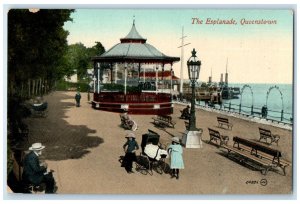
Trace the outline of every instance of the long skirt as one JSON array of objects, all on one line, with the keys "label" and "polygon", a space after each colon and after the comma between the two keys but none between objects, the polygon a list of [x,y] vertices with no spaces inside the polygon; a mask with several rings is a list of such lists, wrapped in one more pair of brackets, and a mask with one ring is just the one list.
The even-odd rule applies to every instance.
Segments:
[{"label": "long skirt", "polygon": [[122,165],[122,167],[125,167],[126,171],[131,171],[132,169],[132,167],[133,161],[137,161],[136,154],[134,153],[126,153],[123,160]]}]

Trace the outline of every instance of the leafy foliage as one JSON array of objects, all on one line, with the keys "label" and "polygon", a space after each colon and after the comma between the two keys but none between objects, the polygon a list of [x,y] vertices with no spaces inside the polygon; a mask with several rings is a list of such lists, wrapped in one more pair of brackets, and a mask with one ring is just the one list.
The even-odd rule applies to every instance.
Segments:
[{"label": "leafy foliage", "polygon": [[70,10],[42,9],[35,13],[33,13],[26,9],[11,9],[8,14],[8,79],[9,87],[14,87],[11,92],[17,90],[22,82],[27,82],[28,79],[46,78],[50,81],[60,78],[64,74],[60,69],[65,61],[64,54],[67,49],[67,40],[68,32],[63,29],[64,22],[71,20],[70,15],[74,10]]},{"label": "leafy foliage", "polygon": [[91,62],[91,57],[93,57],[97,55],[100,55],[105,52],[105,48],[103,46],[100,42],[94,42],[96,43],[93,47],[89,48],[86,48],[82,43],[78,43],[74,44],[68,46],[68,50],[65,56],[64,56],[66,60],[65,70],[66,76],[70,76],[76,72],[80,81],[85,78],[87,77],[87,69],[92,69],[93,67],[92,60]]},{"label": "leafy foliage", "polygon": [[[23,103],[30,94],[23,96],[23,85],[26,90],[37,87],[29,83],[34,80],[35,84],[43,79],[49,91],[54,84],[54,81],[64,76],[66,71],[62,69],[66,63],[65,53],[68,47],[67,42],[68,31],[63,29],[64,22],[71,20],[70,15],[75,10],[63,9],[65,10],[49,9],[42,9],[35,13],[30,12],[28,9],[11,9],[8,13],[8,81],[8,116],[7,120],[8,136],[8,146],[16,144],[23,139],[21,137],[22,128],[24,130],[25,125],[22,120],[30,114],[30,110]],[[10,157],[8,157],[9,169],[10,167]],[[39,87],[42,87],[40,82]]]}]

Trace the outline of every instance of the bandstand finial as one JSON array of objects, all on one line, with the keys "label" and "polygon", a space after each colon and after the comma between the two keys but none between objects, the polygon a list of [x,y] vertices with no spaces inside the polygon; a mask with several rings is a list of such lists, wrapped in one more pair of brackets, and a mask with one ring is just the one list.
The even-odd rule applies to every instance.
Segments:
[{"label": "bandstand finial", "polygon": [[135,25],[135,15],[133,15],[133,25]]}]

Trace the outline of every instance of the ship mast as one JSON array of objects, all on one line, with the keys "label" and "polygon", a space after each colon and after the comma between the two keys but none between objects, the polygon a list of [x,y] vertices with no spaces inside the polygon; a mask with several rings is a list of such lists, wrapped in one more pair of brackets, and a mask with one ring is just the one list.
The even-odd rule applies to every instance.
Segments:
[{"label": "ship mast", "polygon": [[183,66],[184,60],[184,46],[191,44],[191,43],[184,44],[184,38],[188,36],[184,36],[184,27],[182,27],[182,37],[180,38],[181,40],[181,46],[177,47],[180,48],[181,48],[181,60],[180,58],[181,62],[180,77],[180,93],[181,97],[183,93],[183,68],[184,64]]},{"label": "ship mast", "polygon": [[226,67],[225,80],[225,86],[228,86],[228,74],[227,70],[228,64],[228,59],[227,57]]}]

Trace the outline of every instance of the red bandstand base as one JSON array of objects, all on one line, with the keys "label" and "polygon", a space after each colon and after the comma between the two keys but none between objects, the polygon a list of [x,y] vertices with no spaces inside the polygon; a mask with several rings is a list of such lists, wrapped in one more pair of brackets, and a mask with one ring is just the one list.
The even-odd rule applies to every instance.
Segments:
[{"label": "red bandstand base", "polygon": [[150,115],[169,115],[173,113],[172,97],[171,94],[163,93],[144,92],[136,93],[131,93],[125,94],[121,92],[102,92],[98,93],[94,93],[94,98],[92,102],[92,108],[105,111],[116,112],[122,112],[125,108],[129,114]]}]

